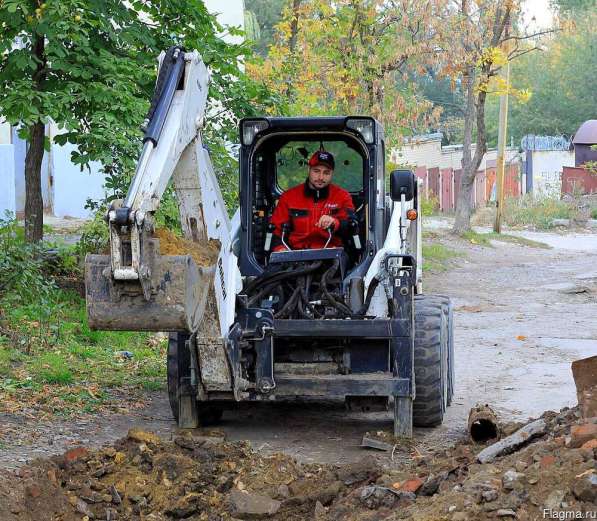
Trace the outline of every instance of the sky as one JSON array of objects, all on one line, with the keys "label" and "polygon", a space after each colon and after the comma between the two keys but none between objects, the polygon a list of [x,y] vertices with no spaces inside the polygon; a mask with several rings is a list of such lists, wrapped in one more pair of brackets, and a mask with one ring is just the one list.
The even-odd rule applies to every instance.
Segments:
[{"label": "sky", "polygon": [[[526,0],[523,4],[523,16],[525,23],[529,25],[529,30],[545,29],[551,26],[553,22],[553,16],[554,14],[549,5],[549,0]],[[535,20],[532,20],[534,16]]]}]

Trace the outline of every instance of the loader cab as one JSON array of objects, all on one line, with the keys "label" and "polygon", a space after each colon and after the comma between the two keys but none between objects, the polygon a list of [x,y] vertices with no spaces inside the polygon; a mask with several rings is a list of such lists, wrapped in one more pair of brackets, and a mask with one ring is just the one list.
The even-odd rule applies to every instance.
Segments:
[{"label": "loader cab", "polygon": [[365,272],[377,250],[382,244],[385,233],[384,160],[383,127],[375,119],[367,117],[315,117],[311,118],[269,118],[245,119],[241,121],[240,181],[241,243],[239,262],[242,276],[257,276],[262,274],[268,265],[269,255],[266,246],[266,237],[270,220],[279,198],[287,189],[305,182],[308,171],[308,160],[312,153],[321,149],[331,152],[335,157],[336,165],[332,182],[348,191],[351,195],[359,225],[360,249],[354,248],[352,244],[346,244],[345,249],[348,256],[350,273],[361,274]]}]

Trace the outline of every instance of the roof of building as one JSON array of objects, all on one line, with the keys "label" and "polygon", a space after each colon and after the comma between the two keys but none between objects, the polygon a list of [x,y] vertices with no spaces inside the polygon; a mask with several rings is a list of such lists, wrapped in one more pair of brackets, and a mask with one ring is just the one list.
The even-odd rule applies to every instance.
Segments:
[{"label": "roof of building", "polygon": [[586,144],[590,145],[597,144],[597,120],[594,119],[585,121],[579,128],[576,133],[572,141],[574,145],[579,144]]},{"label": "roof of building", "polygon": [[421,143],[425,142],[436,141],[441,141],[443,137],[442,132],[437,132],[433,133],[423,134],[405,137],[404,142],[406,144],[412,145]]}]

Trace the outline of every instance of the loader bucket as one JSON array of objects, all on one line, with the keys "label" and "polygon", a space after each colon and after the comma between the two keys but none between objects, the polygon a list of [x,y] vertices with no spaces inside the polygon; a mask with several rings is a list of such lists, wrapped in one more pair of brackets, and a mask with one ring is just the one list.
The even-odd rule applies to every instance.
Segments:
[{"label": "loader bucket", "polygon": [[156,255],[152,270],[152,290],[150,300],[145,300],[139,281],[117,281],[112,278],[111,272],[110,255],[87,255],[85,262],[85,277],[87,314],[90,328],[100,330],[165,331],[196,331],[205,309],[208,291],[214,277],[214,267],[203,268],[198,266],[189,255]]}]

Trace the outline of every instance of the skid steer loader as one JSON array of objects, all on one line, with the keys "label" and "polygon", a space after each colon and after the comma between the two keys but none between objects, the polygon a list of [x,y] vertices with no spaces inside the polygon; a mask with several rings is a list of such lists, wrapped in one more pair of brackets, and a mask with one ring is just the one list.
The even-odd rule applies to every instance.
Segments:
[{"label": "skid steer loader", "polygon": [[[210,76],[199,54],[174,47],[159,57],[160,69],[151,108],[144,126],[144,146],[126,200],[114,202],[107,215],[110,237],[110,255],[89,255],[86,260],[86,299],[90,327],[97,329],[170,331],[168,358],[168,387],[172,412],[182,428],[219,419],[223,410],[238,402],[298,398],[344,399],[353,408],[373,411],[393,407],[395,436],[412,436],[412,426],[434,426],[440,424],[454,389],[452,306],[448,297],[423,294],[419,184],[408,169],[391,172],[386,194],[383,127],[372,117],[264,117],[240,121],[240,207],[230,220],[201,133]],[[350,217],[350,231],[342,247],[302,250],[271,251],[272,213],[282,192],[306,178],[306,157],[323,148],[335,154],[337,166],[334,181],[351,193],[355,210]],[[155,212],[170,178],[176,191],[184,235],[193,241],[216,240],[222,245],[214,266],[198,266],[189,255],[161,256],[158,240],[153,237]],[[207,316],[211,314],[216,327],[207,328]]]}]

